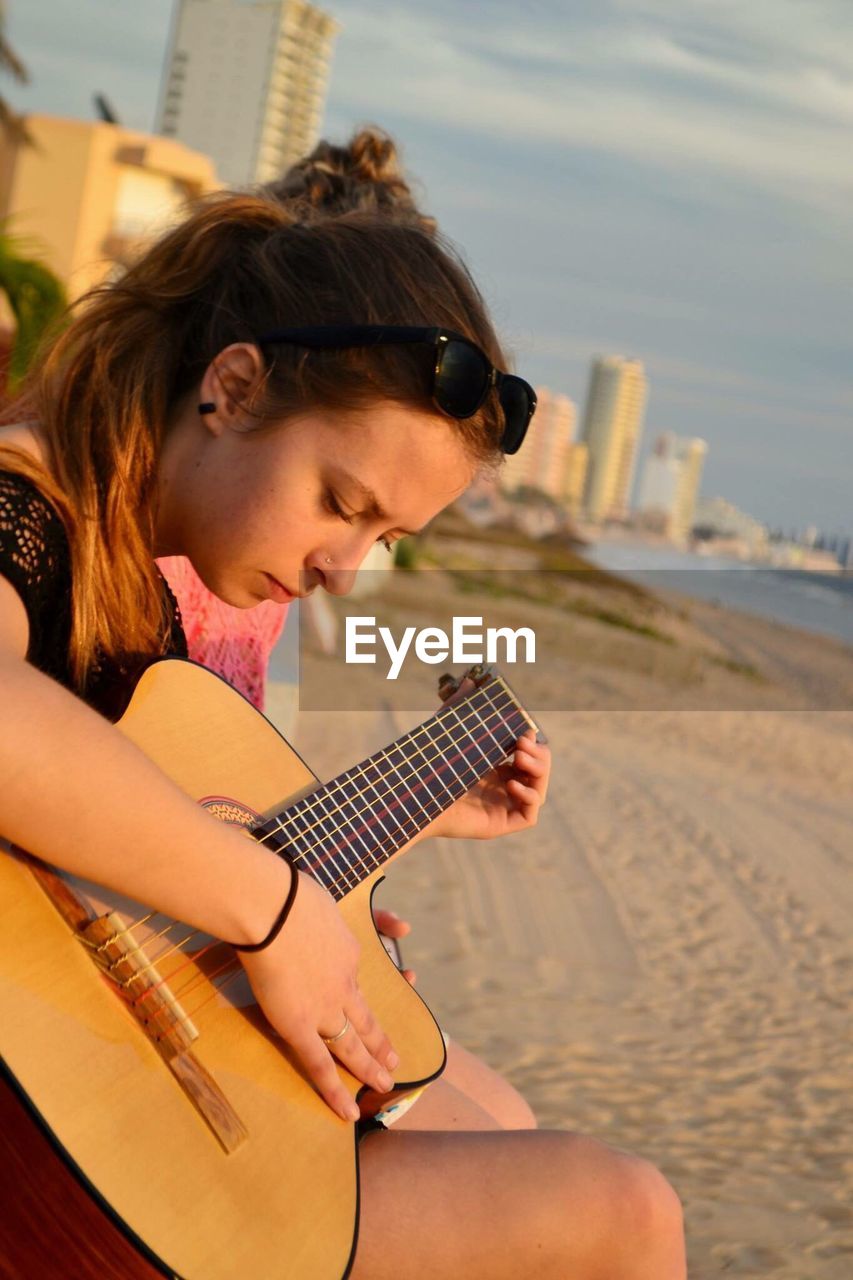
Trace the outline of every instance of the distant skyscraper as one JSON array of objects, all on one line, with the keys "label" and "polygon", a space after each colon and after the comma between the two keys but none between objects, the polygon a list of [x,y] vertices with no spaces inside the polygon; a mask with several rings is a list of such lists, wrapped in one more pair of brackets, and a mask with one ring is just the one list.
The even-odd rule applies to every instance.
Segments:
[{"label": "distant skyscraper", "polygon": [[588,517],[595,521],[611,518],[620,519],[627,516],[637,451],[647,396],[647,385],[642,362],[614,355],[598,357],[592,363],[582,434],[582,438],[589,451],[584,504]]},{"label": "distant skyscraper", "polygon": [[658,436],[651,454],[647,459],[642,473],[637,506],[645,523],[676,539],[686,538],[693,526],[707,446],[704,440],[697,438],[684,438],[668,432]]},{"label": "distant skyscraper", "polygon": [[211,156],[223,184],[241,186],[272,181],[296,160],[308,153],[317,141],[323,110],[332,43],[339,24],[305,0],[178,0],[171,43],[161,91],[157,130]]},{"label": "distant skyscraper", "polygon": [[696,508],[699,496],[702,474],[708,447],[706,442],[700,438],[677,438],[677,451],[680,462],[680,475],[673,512],[672,527],[673,535],[679,538],[687,537],[694,525]]},{"label": "distant skyscraper", "polygon": [[579,504],[585,466],[586,448],[573,440],[576,420],[575,406],[568,396],[537,387],[537,408],[526,441],[518,453],[507,458],[502,474],[502,483],[509,490],[526,484],[541,490],[575,513]]}]

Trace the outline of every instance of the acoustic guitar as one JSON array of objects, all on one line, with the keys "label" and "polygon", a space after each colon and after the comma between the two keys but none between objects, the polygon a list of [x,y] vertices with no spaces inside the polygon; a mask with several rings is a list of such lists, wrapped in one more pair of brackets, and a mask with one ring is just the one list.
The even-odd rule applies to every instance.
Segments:
[{"label": "acoustic guitar", "polygon": [[[5,1280],[147,1280],[162,1276],[198,1280],[341,1280],[352,1267],[358,1231],[358,1127],[339,1119],[318,1095],[254,1002],[238,959],[228,945],[63,874],[15,850],[0,854],[0,1050],[5,1066],[0,1088],[0,1156],[4,1186],[0,1206],[0,1276]],[[395,1093],[381,1098],[339,1067],[365,1118],[442,1072],[445,1044],[432,1014],[389,958],[374,927],[370,900],[385,867],[413,836],[510,753],[519,735],[535,725],[502,678],[480,667],[472,694],[447,703],[420,726],[324,785],[264,717],[219,677],[186,660],[164,659],[147,668],[118,727],[203,807],[288,856],[329,890],[361,945],[359,986],[400,1054]]]}]

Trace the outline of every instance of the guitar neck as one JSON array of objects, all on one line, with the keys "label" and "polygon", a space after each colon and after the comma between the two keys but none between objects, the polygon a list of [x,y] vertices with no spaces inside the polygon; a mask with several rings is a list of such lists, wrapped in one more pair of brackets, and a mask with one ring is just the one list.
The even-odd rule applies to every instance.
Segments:
[{"label": "guitar neck", "polygon": [[518,737],[535,724],[500,676],[490,675],[469,697],[443,707],[427,721],[262,824],[253,834],[316,878],[339,901],[510,754]]}]

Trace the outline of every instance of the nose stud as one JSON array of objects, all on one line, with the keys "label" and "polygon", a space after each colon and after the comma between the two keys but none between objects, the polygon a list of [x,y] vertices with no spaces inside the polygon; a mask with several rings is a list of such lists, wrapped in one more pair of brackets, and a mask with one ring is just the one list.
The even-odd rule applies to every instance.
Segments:
[{"label": "nose stud", "polygon": [[332,563],[332,557],[328,556],[324,557],[324,561],[327,565],[331,565]]}]

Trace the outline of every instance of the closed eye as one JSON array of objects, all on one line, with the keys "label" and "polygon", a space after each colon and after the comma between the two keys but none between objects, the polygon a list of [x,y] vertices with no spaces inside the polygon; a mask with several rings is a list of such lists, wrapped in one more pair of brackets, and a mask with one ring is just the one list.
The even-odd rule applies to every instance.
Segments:
[{"label": "closed eye", "polygon": [[340,504],[333,490],[326,488],[323,494],[323,506],[329,513],[343,519],[347,524],[352,524],[356,515],[347,513]]},{"label": "closed eye", "polygon": [[[349,513],[344,510],[333,490],[328,488],[323,491],[323,507],[331,514],[343,520],[348,524],[352,524],[359,513]],[[383,535],[376,539],[377,543],[382,545],[388,552],[392,552],[395,539],[391,540],[387,536]]]}]

